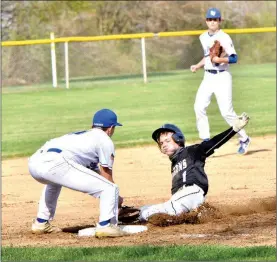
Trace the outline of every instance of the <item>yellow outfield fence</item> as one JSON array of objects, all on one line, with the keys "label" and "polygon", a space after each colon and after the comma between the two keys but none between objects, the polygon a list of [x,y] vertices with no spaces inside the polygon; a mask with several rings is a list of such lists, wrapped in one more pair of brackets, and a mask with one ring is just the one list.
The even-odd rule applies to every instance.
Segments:
[{"label": "yellow outfield fence", "polygon": [[[189,31],[166,32],[154,33],[145,33],[133,34],[111,35],[98,36],[76,37],[66,37],[56,38],[52,40],[50,39],[27,40],[11,41],[7,41],[1,42],[1,46],[13,46],[24,45],[47,44],[53,43],[75,42],[98,41],[112,40],[135,39],[147,38],[156,37],[163,37],[184,36],[188,36],[199,35],[208,30],[193,30]],[[276,27],[264,27],[262,28],[253,28],[231,29],[223,29],[223,31],[229,34],[244,34],[251,33],[272,32],[276,32]]]},{"label": "yellow outfield fence", "polygon": [[[207,30],[192,30],[188,31],[147,33],[116,35],[69,37],[55,37],[52,32],[49,39],[10,41],[1,42],[2,50],[2,86],[27,85],[46,83],[54,87],[63,86],[69,88],[69,82],[82,81],[80,80],[92,81],[109,76],[113,77],[120,76],[141,75],[144,82],[147,83],[147,74],[152,73],[166,72],[189,68],[191,64],[197,63],[203,56],[203,51],[198,36]],[[222,29],[226,33],[230,34],[239,57],[239,63],[243,64],[264,63],[276,62],[276,48],[276,27],[264,27],[262,28]],[[121,40],[119,41],[106,41],[108,40]],[[270,45],[267,43],[275,43]]]}]

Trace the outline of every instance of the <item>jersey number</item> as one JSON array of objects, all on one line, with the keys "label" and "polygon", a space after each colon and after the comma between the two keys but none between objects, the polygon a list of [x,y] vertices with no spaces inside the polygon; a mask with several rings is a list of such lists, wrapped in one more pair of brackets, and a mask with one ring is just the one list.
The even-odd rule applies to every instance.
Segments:
[{"label": "jersey number", "polygon": [[185,170],[182,175],[183,179],[184,184],[186,181],[186,176],[187,174]]}]

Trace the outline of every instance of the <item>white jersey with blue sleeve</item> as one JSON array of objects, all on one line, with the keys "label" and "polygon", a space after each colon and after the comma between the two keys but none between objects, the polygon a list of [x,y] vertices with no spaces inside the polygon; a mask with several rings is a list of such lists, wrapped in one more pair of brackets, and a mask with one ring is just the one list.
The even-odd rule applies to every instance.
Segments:
[{"label": "white jersey with blue sleeve", "polygon": [[213,45],[215,40],[218,40],[223,47],[227,55],[229,56],[236,53],[231,37],[220,29],[218,32],[212,35],[209,35],[208,31],[207,31],[202,34],[201,34],[199,38],[204,52],[205,62],[204,69],[207,70],[228,70],[229,68],[229,64],[224,64],[222,63],[218,65],[219,64],[212,63],[210,58],[209,55],[209,51],[210,49]]},{"label": "white jersey with blue sleeve", "polygon": [[106,167],[112,170],[114,160],[115,152],[114,145],[110,137],[102,130],[97,128],[92,129],[87,131],[83,131],[67,134],[57,138],[52,139],[46,143],[43,147],[46,151],[50,148],[56,148],[62,150],[61,154],[67,158],[83,166],[96,171],[99,169],[98,164],[104,167]]},{"label": "white jersey with blue sleeve", "polygon": [[29,158],[28,165],[30,173],[35,179],[45,185],[41,195],[37,217],[45,220],[49,220],[53,219],[55,212],[59,195],[62,187],[85,193],[100,199],[100,208],[99,221],[104,221],[109,220],[113,224],[117,224],[118,202],[119,191],[118,186],[102,175],[99,171],[99,165],[112,169],[114,157],[114,145],[110,137],[103,130],[96,128],[90,129],[92,130],[76,132],[52,139],[47,142]]}]

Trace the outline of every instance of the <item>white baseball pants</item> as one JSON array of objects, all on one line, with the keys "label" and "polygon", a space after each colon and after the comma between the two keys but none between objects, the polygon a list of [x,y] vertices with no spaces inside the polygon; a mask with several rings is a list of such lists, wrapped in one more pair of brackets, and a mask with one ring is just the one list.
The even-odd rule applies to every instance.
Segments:
[{"label": "white baseball pants", "polygon": [[[232,76],[229,71],[225,71],[217,74],[213,74],[205,71],[204,77],[197,92],[194,107],[196,118],[197,127],[200,139],[205,139],[210,138],[210,131],[208,119],[206,112],[206,110],[209,105],[211,101],[212,94],[214,93],[222,116],[229,125],[232,126],[234,121],[237,116],[233,108],[232,101]],[[243,129],[238,132],[239,138],[243,142],[247,140],[248,137],[244,129]]]},{"label": "white baseball pants", "polygon": [[154,214],[161,213],[172,215],[179,215],[184,212],[188,212],[198,207],[203,203],[205,199],[204,195],[204,191],[198,186],[194,184],[193,186],[189,186],[185,187],[185,186],[174,194],[169,200],[164,203],[153,205],[148,205],[141,207],[139,220],[143,221],[147,221],[150,216]]},{"label": "white baseball pants", "polygon": [[117,185],[112,183],[105,178],[93,171],[84,167],[69,159],[66,159],[61,153],[51,152],[46,152],[40,153],[39,149],[34,155],[29,158],[29,162],[28,164],[30,173],[34,179],[46,185],[43,190],[40,199],[37,217],[48,220],[53,219],[57,206],[57,202],[62,186],[85,193],[100,199],[100,214],[99,221],[103,221],[111,219],[111,224],[117,224],[118,220],[118,203],[119,189]]}]

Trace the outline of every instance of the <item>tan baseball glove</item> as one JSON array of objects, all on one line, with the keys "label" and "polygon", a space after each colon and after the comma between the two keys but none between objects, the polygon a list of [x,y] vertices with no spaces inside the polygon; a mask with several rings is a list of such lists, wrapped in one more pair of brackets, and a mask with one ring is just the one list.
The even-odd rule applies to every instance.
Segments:
[{"label": "tan baseball glove", "polygon": [[210,49],[209,55],[212,62],[214,57],[222,57],[226,56],[226,53],[224,49],[221,45],[219,41],[217,40],[215,40],[213,45]]}]

